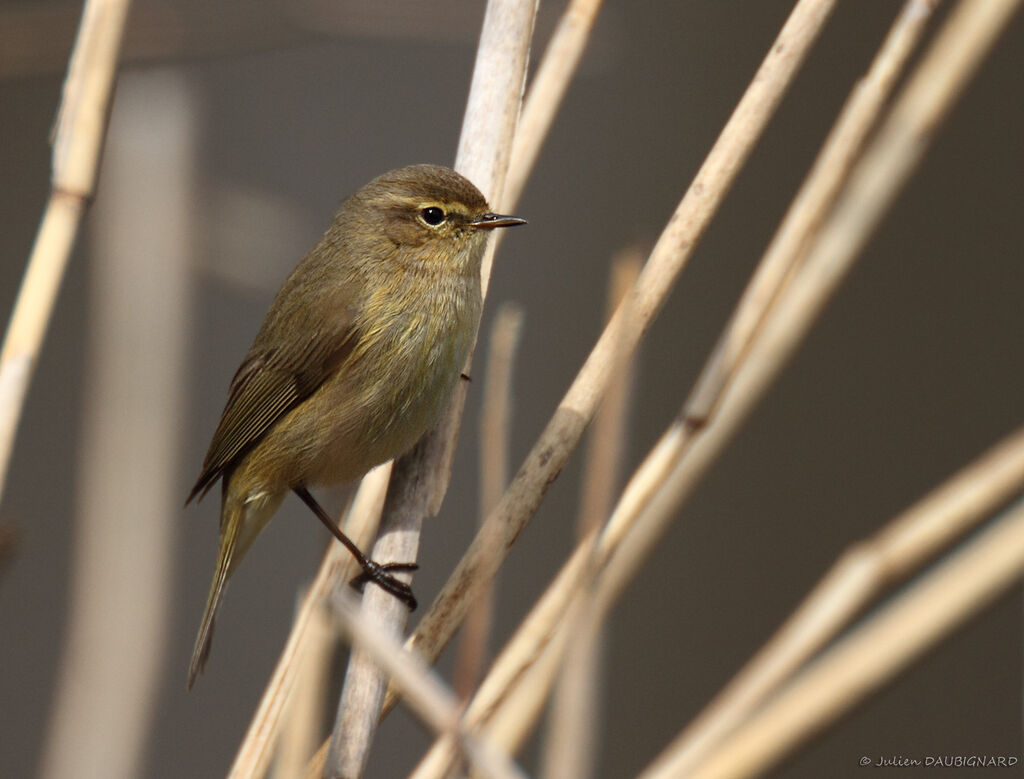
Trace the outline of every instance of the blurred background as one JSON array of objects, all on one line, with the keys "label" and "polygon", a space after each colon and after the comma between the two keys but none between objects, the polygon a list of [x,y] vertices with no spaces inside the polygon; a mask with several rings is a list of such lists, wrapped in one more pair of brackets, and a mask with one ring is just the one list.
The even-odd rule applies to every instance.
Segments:
[{"label": "blurred background", "polygon": [[[105,640],[133,648],[119,674],[80,683],[94,730],[106,727],[105,694],[154,663],[159,673],[139,720],[143,751],[103,776],[216,777],[226,772],[288,633],[297,595],[314,573],[328,536],[298,500],[288,500],[234,577],[205,674],[186,695],[186,668],[215,559],[218,500],[182,509],[226,397],[228,383],[281,281],[327,225],[340,200],[379,172],[413,162],[453,163],[484,3],[455,0],[428,3],[303,0],[139,0],[132,11],[98,193],[70,265],[21,424],[0,523],[18,536],[0,570],[0,777],[29,777],[46,771],[47,732],[60,722],[54,694],[63,677],[74,679],[76,648],[65,646],[73,603],[89,604],[113,619]],[[1024,266],[1024,101],[1024,19],[1017,15],[808,341],[689,504],[610,620],[598,768],[600,777],[630,776],[646,765],[753,653],[839,555],[1010,431],[1024,419]],[[605,3],[589,48],[518,208],[530,226],[507,236],[496,260],[475,374],[482,375],[486,338],[497,303],[516,300],[526,312],[514,383],[513,465],[519,465],[599,334],[610,258],[623,247],[653,244],[793,5],[786,0]],[[631,471],[674,415],[853,84],[866,70],[899,6],[889,0],[841,3],[638,354],[625,468]],[[774,773],[786,777],[854,775],[860,756],[1021,755],[1021,600],[1019,591],[1001,600]],[[81,4],[43,0],[0,3],[0,311],[10,311],[48,192],[48,142]],[[501,645],[573,548],[580,456],[575,456],[513,551],[498,582],[495,646]],[[479,387],[473,383],[451,486],[441,514],[426,525],[415,588],[422,603],[430,603],[476,528]],[[367,775],[396,777],[410,770],[431,740],[401,707],[382,726]],[[100,591],[83,592],[78,554],[104,551]],[[151,548],[167,553],[140,582],[122,564]],[[542,5],[534,56],[542,52],[563,4]],[[143,604],[158,603],[145,630],[117,628]],[[82,522],[113,519],[111,535],[86,534]],[[535,743],[522,756],[528,771],[537,767]]]}]

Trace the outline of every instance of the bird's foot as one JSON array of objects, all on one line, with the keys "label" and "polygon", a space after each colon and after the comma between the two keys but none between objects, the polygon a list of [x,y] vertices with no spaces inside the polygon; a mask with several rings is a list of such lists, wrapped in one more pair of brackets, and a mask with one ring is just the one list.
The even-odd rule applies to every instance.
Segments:
[{"label": "bird's foot", "polygon": [[362,593],[367,583],[375,584],[407,605],[410,611],[414,611],[418,605],[410,586],[394,577],[390,572],[411,572],[417,570],[419,566],[415,563],[394,563],[380,564],[370,560],[364,565],[363,571],[349,582],[350,586]]}]

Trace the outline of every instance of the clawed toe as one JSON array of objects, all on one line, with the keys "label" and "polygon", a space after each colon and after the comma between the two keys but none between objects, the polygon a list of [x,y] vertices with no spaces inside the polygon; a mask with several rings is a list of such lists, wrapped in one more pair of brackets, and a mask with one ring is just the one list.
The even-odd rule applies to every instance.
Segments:
[{"label": "clawed toe", "polygon": [[362,572],[351,580],[349,584],[355,589],[362,592],[368,582],[375,584],[407,605],[410,611],[414,611],[418,604],[410,586],[392,576],[390,572],[411,572],[418,569],[418,565],[414,563],[395,563],[379,564],[369,560],[369,564],[364,568]]}]

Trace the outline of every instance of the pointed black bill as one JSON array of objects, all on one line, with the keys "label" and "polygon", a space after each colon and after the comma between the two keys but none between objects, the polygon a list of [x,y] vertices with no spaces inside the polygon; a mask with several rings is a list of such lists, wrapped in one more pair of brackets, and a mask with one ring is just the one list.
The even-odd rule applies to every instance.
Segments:
[{"label": "pointed black bill", "polygon": [[469,223],[471,226],[483,229],[490,230],[495,228],[522,225],[528,223],[525,219],[513,216],[486,213],[478,219]]}]

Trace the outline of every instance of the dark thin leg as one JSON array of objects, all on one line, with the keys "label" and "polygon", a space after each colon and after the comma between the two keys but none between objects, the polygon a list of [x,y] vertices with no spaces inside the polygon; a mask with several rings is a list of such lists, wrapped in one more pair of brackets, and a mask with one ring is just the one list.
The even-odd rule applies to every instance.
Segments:
[{"label": "dark thin leg", "polygon": [[362,569],[362,573],[353,579],[349,584],[361,592],[367,582],[375,584],[403,602],[412,610],[417,609],[417,602],[409,585],[396,579],[389,572],[394,571],[407,572],[416,570],[419,566],[414,563],[400,563],[378,564],[364,555],[361,551],[337,526],[305,487],[297,487],[292,489],[313,512],[317,517],[346,548],[354,557]]}]

